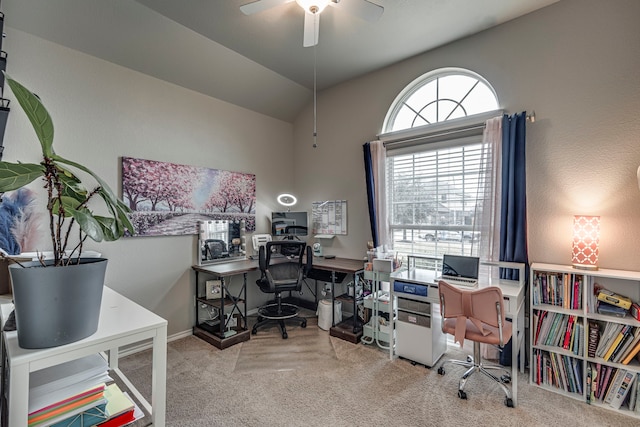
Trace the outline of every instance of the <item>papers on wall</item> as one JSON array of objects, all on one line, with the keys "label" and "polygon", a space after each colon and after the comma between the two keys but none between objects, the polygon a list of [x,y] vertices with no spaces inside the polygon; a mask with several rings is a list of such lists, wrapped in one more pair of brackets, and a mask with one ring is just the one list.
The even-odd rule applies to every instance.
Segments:
[{"label": "papers on wall", "polygon": [[317,201],[312,203],[312,218],[313,234],[340,235],[347,235],[347,200],[334,200],[332,201]]}]

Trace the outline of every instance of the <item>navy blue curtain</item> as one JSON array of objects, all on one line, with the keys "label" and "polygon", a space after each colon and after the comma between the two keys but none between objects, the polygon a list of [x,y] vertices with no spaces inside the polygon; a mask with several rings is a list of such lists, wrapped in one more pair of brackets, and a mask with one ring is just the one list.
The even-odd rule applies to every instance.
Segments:
[{"label": "navy blue curtain", "polygon": [[374,248],[378,246],[377,223],[377,218],[375,200],[375,192],[373,171],[371,154],[370,143],[367,142],[363,145],[364,157],[365,175],[367,191],[367,196],[371,229],[373,244],[374,242]]},{"label": "navy blue curtain", "polygon": [[[502,192],[500,230],[500,261],[525,263],[528,271],[526,202],[526,159],[525,155],[526,127],[526,112],[510,116],[504,115],[502,126]],[[518,280],[518,270],[502,269],[501,274],[502,279]]]}]

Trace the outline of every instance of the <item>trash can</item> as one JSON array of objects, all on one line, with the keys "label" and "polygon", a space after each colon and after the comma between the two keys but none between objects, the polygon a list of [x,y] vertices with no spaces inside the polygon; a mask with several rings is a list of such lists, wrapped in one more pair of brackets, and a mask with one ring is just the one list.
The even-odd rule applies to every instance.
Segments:
[{"label": "trash can", "polygon": [[[318,327],[324,330],[329,330],[332,325],[332,321],[331,312],[332,304],[331,300],[325,299],[321,299],[318,304],[317,314],[318,318]],[[333,305],[335,314],[335,322],[336,324],[342,321],[341,301],[334,301]]]}]

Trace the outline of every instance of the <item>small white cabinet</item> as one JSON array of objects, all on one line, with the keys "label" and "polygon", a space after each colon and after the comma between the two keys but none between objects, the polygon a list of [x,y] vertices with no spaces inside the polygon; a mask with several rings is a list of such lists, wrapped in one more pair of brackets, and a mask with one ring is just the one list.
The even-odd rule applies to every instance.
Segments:
[{"label": "small white cabinet", "polygon": [[393,274],[391,278],[391,295],[397,298],[397,319],[395,323],[396,335],[396,345],[395,354],[410,361],[423,364],[428,367],[434,366],[446,350],[446,338],[441,329],[441,318],[438,301],[438,288],[435,282],[436,276],[436,270],[409,269]]}]

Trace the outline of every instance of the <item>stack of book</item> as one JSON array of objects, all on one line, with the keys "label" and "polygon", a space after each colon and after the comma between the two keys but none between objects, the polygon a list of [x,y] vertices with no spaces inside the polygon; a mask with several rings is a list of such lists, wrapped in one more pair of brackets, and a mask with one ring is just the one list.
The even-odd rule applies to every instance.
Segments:
[{"label": "stack of book", "polygon": [[599,288],[597,291],[597,312],[600,314],[604,314],[619,317],[624,317],[628,314],[630,309],[632,306],[632,301],[628,297],[620,295],[603,288]]},{"label": "stack of book", "polygon": [[600,357],[609,362],[629,364],[640,351],[640,327],[634,327],[630,325],[626,325],[610,322],[605,325],[603,333],[599,341],[595,354],[596,357]]},{"label": "stack of book", "polygon": [[599,402],[619,410],[623,406],[629,410],[640,414],[640,396],[638,384],[640,380],[638,373],[623,369],[594,363],[589,363],[587,367],[587,377],[592,379],[587,382],[587,403]]},{"label": "stack of book", "polygon": [[577,355],[583,354],[584,339],[583,338],[583,326],[581,318],[575,315],[570,315],[559,313],[552,313],[545,310],[534,311],[534,317],[533,321],[536,326],[536,331],[534,337],[534,345],[542,345],[558,347],[568,350]]},{"label": "stack of book", "polygon": [[101,421],[107,402],[104,396],[105,384],[112,379],[108,375],[108,366],[106,362],[100,355],[96,354],[37,371],[31,374],[29,388],[29,407],[28,427],[63,426],[67,419],[79,416],[86,419],[88,423],[70,424],[74,426],[89,426]]},{"label": "stack of book", "polygon": [[28,427],[87,427],[97,425],[103,427],[117,427],[125,425],[144,415],[126,394],[122,392],[109,376],[107,363],[99,353],[34,372],[30,375]]}]

